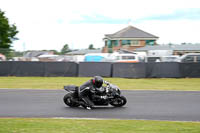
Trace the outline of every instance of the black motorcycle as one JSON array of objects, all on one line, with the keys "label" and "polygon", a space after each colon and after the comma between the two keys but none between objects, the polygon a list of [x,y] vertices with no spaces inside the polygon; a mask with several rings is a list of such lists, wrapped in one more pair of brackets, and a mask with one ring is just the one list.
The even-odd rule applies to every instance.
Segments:
[{"label": "black motorcycle", "polygon": [[[108,83],[106,83],[106,86],[102,86],[102,87],[97,89],[93,92],[91,94],[89,97],[92,102],[93,100],[94,105],[97,106],[108,106],[109,104],[115,107],[120,107],[124,106],[127,102],[126,98],[125,97],[121,95],[121,91],[120,91],[119,87],[116,86],[112,84]],[[84,106],[80,103],[84,101],[82,101],[79,96],[79,87],[74,85],[67,85],[69,86],[64,86],[64,88],[68,93],[64,96],[63,100],[65,104],[71,107],[79,107],[81,104],[84,108]]]}]

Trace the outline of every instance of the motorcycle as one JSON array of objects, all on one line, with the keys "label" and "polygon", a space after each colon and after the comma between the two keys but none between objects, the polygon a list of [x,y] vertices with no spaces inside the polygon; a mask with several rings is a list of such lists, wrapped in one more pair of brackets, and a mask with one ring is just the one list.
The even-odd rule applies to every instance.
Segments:
[{"label": "motorcycle", "polygon": [[[109,104],[115,107],[120,107],[124,106],[127,102],[127,101],[126,97],[122,96],[119,87],[116,86],[107,82],[106,81],[106,86],[103,86],[92,92],[92,95],[89,96],[90,100],[94,103],[95,106],[108,106]],[[83,102],[79,96],[79,87],[74,85],[67,85],[69,86],[64,86],[64,90],[66,90],[68,92],[64,97],[63,99],[64,103],[70,107],[77,107],[81,106],[85,107],[80,103]]]}]

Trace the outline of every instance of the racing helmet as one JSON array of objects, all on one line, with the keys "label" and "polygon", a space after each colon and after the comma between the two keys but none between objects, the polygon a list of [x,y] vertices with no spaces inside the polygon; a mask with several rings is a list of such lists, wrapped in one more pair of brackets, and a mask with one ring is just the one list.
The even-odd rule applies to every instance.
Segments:
[{"label": "racing helmet", "polygon": [[92,81],[93,81],[93,85],[98,88],[100,88],[102,86],[103,82],[103,78],[100,76],[95,76]]}]

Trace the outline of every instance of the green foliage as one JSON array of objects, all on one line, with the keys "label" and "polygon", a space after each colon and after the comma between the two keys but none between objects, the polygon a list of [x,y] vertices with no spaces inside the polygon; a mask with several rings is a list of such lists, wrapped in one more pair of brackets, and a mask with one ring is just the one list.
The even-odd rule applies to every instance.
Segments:
[{"label": "green foliage", "polygon": [[93,45],[94,44],[90,44],[88,48],[89,49],[95,49]]},{"label": "green foliage", "polygon": [[68,45],[69,44],[65,44],[61,50],[60,54],[61,52],[61,54],[65,54],[72,51],[70,49]]},{"label": "green foliage", "polygon": [[16,26],[14,24],[12,25],[9,24],[8,18],[5,17],[5,13],[0,9],[0,52],[8,56],[11,51],[11,45],[14,40],[17,40],[17,38],[15,37],[18,32]]}]

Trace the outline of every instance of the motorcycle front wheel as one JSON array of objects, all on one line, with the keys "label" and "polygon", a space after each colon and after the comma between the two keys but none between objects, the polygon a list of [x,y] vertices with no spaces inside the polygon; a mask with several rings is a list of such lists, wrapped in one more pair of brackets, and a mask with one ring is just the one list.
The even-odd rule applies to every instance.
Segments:
[{"label": "motorcycle front wheel", "polygon": [[110,103],[111,105],[115,107],[120,107],[124,106],[127,102],[126,98],[123,96],[121,96],[116,98],[111,102]]},{"label": "motorcycle front wheel", "polygon": [[79,104],[78,103],[73,101],[72,98],[73,100],[73,93],[69,93],[65,95],[63,99],[64,103],[69,106],[72,107],[78,107],[81,105]]}]

